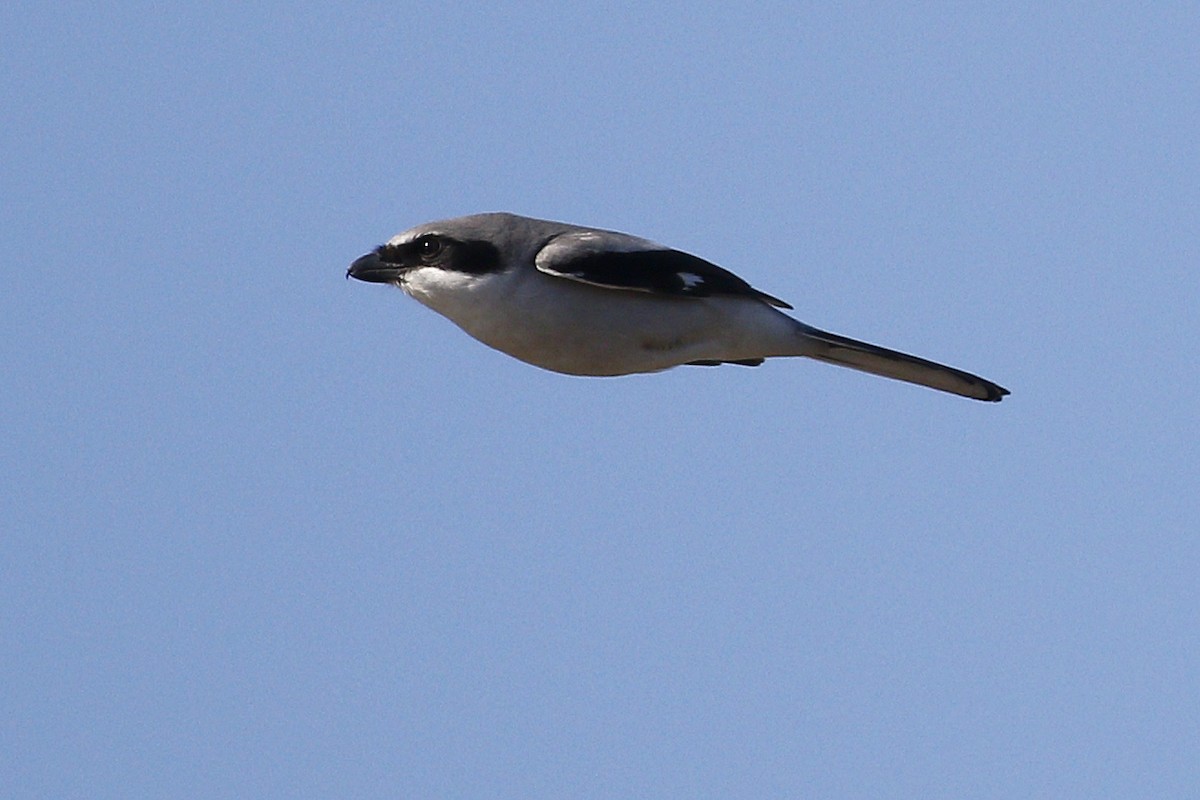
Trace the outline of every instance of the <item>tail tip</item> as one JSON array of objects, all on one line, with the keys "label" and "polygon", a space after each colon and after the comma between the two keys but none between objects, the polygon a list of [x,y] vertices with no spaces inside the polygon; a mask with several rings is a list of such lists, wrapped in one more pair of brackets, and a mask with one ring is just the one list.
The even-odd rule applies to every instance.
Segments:
[{"label": "tail tip", "polygon": [[982,387],[984,390],[984,395],[978,399],[988,402],[999,402],[1005,397],[1011,394],[1009,390],[997,384],[985,381]]}]

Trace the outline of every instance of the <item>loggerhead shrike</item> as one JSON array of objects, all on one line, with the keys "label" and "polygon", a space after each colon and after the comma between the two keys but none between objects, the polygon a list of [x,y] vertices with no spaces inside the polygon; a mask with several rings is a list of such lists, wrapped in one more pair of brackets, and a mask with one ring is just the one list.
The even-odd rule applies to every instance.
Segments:
[{"label": "loggerhead shrike", "polygon": [[450,320],[479,341],[523,361],[549,370],[573,375],[608,376],[654,372],[685,364],[710,366],[729,363],[755,367],[771,356],[803,356],[984,401],[999,401],[1010,392],[995,383],[960,370],[811,327],[779,311],[792,306],[751,286],[738,276],[698,257],[626,234],[500,213],[487,213],[428,223],[402,233],[352,263],[346,275],[363,281],[392,284]]}]

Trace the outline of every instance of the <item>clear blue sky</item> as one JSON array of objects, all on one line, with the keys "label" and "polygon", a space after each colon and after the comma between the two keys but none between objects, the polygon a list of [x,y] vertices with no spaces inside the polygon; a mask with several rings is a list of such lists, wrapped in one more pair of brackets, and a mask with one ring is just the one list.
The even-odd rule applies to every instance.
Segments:
[{"label": "clear blue sky", "polygon": [[[621,4],[175,4],[6,4],[0,12],[2,310],[0,314],[0,797],[690,798],[707,797],[1180,797],[1200,794],[1200,483],[1197,479],[1200,294],[1200,15],[1194,4],[766,4],[710,11],[691,3]],[[487,349],[395,290],[342,279],[351,258],[425,220],[499,209],[634,232],[710,258],[793,304],[806,322],[978,371],[1014,392],[993,406],[800,360],[619,379],[575,379],[539,371]]]}]

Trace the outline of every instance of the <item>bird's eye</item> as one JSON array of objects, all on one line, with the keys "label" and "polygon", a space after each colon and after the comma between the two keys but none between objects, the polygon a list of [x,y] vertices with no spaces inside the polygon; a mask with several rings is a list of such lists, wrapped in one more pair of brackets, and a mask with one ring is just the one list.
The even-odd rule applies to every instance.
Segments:
[{"label": "bird's eye", "polygon": [[425,235],[416,240],[416,249],[419,256],[422,260],[430,260],[436,257],[444,247],[441,239],[434,235]]}]

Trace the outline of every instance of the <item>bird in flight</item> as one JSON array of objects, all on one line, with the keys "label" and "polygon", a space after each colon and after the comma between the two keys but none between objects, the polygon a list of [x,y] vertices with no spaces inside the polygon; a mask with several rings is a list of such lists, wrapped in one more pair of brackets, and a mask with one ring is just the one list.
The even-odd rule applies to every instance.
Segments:
[{"label": "bird in flight", "polygon": [[502,213],[487,213],[422,224],[400,234],[351,263],[346,275],[363,281],[391,284],[447,318],[479,341],[518,359],[544,369],[572,375],[609,376],[655,372],[682,365],[760,365],[767,357],[802,356],[979,400],[997,402],[1010,393],[998,384],[962,370],[818,329],[784,314],[792,306],[755,288],[740,277],[702,258],[627,234]]}]

